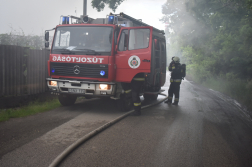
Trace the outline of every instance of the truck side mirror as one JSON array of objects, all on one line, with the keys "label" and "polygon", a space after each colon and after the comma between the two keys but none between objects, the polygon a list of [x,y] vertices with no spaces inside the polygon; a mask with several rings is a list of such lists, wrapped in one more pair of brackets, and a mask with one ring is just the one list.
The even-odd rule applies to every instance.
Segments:
[{"label": "truck side mirror", "polygon": [[49,33],[48,30],[45,34],[45,41],[49,41]]},{"label": "truck side mirror", "polygon": [[45,43],[45,48],[48,48],[49,46],[49,42],[47,40]]}]

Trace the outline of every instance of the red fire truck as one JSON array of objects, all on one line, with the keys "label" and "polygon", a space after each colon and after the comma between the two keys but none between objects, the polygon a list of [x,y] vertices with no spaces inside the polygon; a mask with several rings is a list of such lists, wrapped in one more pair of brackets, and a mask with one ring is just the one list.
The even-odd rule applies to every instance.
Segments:
[{"label": "red fire truck", "polygon": [[[53,41],[51,46],[50,57],[48,61],[48,71],[50,78],[46,79],[50,91],[60,96],[59,100],[62,105],[70,105],[74,104],[78,96],[83,96],[88,99],[94,97],[107,97],[116,100],[120,109],[125,111],[130,109],[132,104],[129,97],[125,99],[123,95],[133,79],[136,75],[146,78],[142,85],[141,94],[146,99],[150,99],[155,100],[166,80],[166,42],[164,32],[146,24],[123,13],[115,14],[110,13],[106,18],[93,19],[86,16],[81,16],[80,18],[73,16],[61,16],[60,23],[55,29]],[[45,33],[45,47],[49,47],[49,29]]]}]

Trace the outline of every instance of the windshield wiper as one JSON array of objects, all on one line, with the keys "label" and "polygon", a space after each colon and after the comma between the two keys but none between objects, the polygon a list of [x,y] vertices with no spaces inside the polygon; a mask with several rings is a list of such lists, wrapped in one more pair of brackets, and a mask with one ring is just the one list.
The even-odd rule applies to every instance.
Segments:
[{"label": "windshield wiper", "polygon": [[72,51],[67,49],[54,49],[54,51],[60,51],[61,54],[74,54],[76,53]]},{"label": "windshield wiper", "polygon": [[72,50],[66,49],[53,49],[54,51],[58,51],[62,54],[78,54],[76,52],[80,53],[80,52],[85,54],[88,55],[100,55],[102,54],[95,51],[96,50],[86,49],[76,49]]},{"label": "windshield wiper", "polygon": [[98,55],[102,54],[95,51],[96,50],[88,49],[73,49],[76,51],[87,51],[87,53],[85,54],[90,55]]}]

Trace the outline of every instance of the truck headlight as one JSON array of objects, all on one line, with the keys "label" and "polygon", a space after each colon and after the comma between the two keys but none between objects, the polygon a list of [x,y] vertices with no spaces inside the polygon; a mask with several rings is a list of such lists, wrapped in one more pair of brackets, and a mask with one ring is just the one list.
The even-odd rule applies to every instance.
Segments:
[{"label": "truck headlight", "polygon": [[49,81],[49,85],[52,86],[57,86],[57,81]]},{"label": "truck headlight", "polygon": [[111,89],[111,85],[104,84],[100,84],[99,87],[101,90],[110,90]]}]

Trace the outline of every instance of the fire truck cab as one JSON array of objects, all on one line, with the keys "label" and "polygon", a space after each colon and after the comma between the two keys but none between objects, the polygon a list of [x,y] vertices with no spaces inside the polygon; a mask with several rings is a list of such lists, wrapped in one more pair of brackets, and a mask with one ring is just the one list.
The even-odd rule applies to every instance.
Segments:
[{"label": "fire truck cab", "polygon": [[[133,79],[136,75],[145,78],[142,86],[141,93],[145,99],[152,100],[157,99],[158,94],[166,79],[166,44],[164,32],[146,24],[123,13],[118,14],[109,14],[106,18],[94,19],[85,16],[80,18],[72,16],[62,16],[60,25],[56,26],[50,53],[50,57],[48,61],[48,73],[50,77],[46,79],[50,91],[55,94],[59,95],[59,100],[62,105],[70,105],[74,104],[78,96],[83,96],[87,98],[98,97],[109,97],[116,100],[121,110],[128,111],[131,107],[130,98],[126,99],[123,95]],[[46,42],[45,46],[48,47],[49,31],[46,31],[45,36]]]}]

